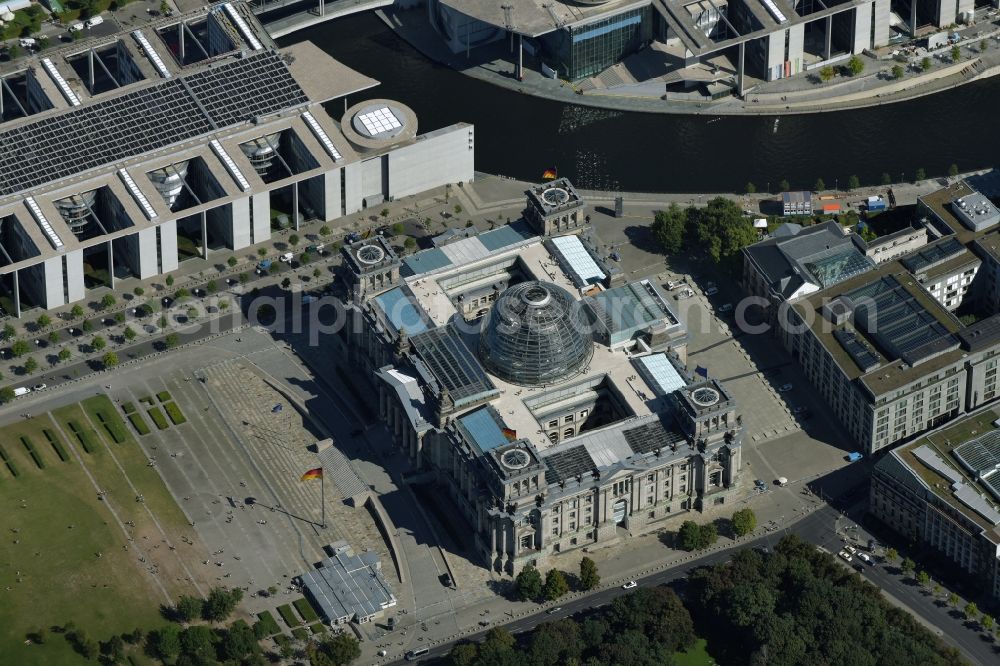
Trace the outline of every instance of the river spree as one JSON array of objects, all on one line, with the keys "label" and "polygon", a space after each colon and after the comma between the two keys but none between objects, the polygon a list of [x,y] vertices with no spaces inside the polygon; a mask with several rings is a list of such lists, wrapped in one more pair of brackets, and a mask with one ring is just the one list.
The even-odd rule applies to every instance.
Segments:
[{"label": "river spree", "polygon": [[[372,97],[388,97],[410,105],[416,112],[422,132],[463,120],[475,124],[477,170],[537,181],[545,168],[554,167],[581,188],[624,191],[687,192],[742,191],[748,181],[777,191],[779,181],[787,179],[793,188],[811,188],[819,177],[830,187],[856,173],[864,184],[877,184],[884,172],[895,180],[912,179],[916,169],[923,168],[928,175],[944,175],[952,162],[965,171],[994,166],[1000,153],[1000,132],[995,125],[1000,102],[1000,76],[913,101],[862,110],[781,117],[724,117],[624,113],[552,102],[490,85],[431,62],[404,42],[371,12],[329,22],[282,38],[281,45],[310,40],[345,64],[381,81],[382,85],[351,98],[351,103]],[[331,115],[339,119],[344,106],[340,103],[330,106]]]}]

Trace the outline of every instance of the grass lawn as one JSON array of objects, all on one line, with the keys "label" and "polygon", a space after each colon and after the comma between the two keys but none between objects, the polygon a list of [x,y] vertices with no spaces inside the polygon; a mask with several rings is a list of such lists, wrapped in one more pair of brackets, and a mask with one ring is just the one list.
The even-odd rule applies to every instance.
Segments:
[{"label": "grass lawn", "polygon": [[179,425],[186,422],[186,418],[175,402],[168,402],[163,405],[164,409],[174,425]]},{"label": "grass lawn", "polygon": [[[166,601],[132,551],[122,549],[127,540],[105,505],[111,505],[122,521],[135,521],[135,535],[149,534],[151,539],[157,534],[144,507],[149,507],[173,540],[190,529],[186,518],[130,434],[122,445],[111,445],[111,437],[98,437],[94,431],[95,423],[78,404],[53,411],[58,429],[47,414],[3,426],[5,450],[21,472],[15,479],[5,467],[0,467],[0,505],[4,514],[3,528],[20,530],[0,540],[0,638],[0,663],[48,666],[86,663],[58,633],[50,632],[44,645],[24,645],[25,634],[41,627],[60,626],[70,620],[98,641],[138,627],[149,629],[164,624],[157,608]],[[78,439],[69,434],[69,421],[91,434],[97,455],[86,455]],[[193,593],[193,589],[161,574],[161,580],[172,598]],[[21,443],[21,437],[30,440],[46,467],[40,470]],[[100,489],[108,492],[102,500],[77,461],[75,450]],[[70,459],[62,464],[56,449],[48,443],[54,437]],[[135,501],[136,492],[143,494],[144,505]],[[122,474],[123,469],[136,488]]]},{"label": "grass lawn", "polygon": [[279,614],[282,618],[287,626],[294,627],[301,625],[301,623],[289,604],[283,604],[276,609]]},{"label": "grass lawn", "polygon": [[716,663],[707,651],[707,643],[705,639],[698,638],[695,644],[689,650],[675,653],[674,657],[676,666],[710,666]]},{"label": "grass lawn", "polygon": [[162,411],[157,407],[152,407],[146,411],[159,430],[166,430],[169,426],[167,420]]},{"label": "grass lawn", "polygon": [[305,597],[297,599],[292,603],[303,619],[307,624],[318,620],[319,618],[309,601]]},{"label": "grass lawn", "polygon": [[112,441],[117,444],[124,443],[128,437],[127,431],[114,406],[105,394],[86,399],[82,403],[83,407],[94,423],[98,425],[105,435],[110,436]]},{"label": "grass lawn", "polygon": [[173,399],[168,391],[164,390],[157,393],[156,396],[160,403],[164,403]]}]

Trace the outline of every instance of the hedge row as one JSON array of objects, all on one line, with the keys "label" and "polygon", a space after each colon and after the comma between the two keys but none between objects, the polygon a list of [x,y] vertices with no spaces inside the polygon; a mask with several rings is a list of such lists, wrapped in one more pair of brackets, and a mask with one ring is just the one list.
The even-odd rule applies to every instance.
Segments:
[{"label": "hedge row", "polygon": [[45,466],[44,462],[29,438],[22,436],[20,439],[25,448],[39,469],[44,469]]},{"label": "hedge row", "polygon": [[68,421],[68,426],[79,441],[85,451],[89,454],[96,452],[98,447],[93,437],[93,431],[80,428],[74,421]]},{"label": "hedge row", "polygon": [[265,611],[257,615],[261,626],[261,632],[263,635],[270,636],[281,632],[280,628],[273,616],[269,611]]},{"label": "hedge row", "polygon": [[179,425],[186,422],[186,418],[178,406],[173,402],[168,402],[164,404],[164,408],[174,425]]},{"label": "hedge row", "polygon": [[306,623],[312,623],[320,619],[314,609],[307,599],[303,597],[298,599],[293,602],[294,606]]},{"label": "hedge row", "polygon": [[61,461],[64,462],[69,462],[69,457],[61,441],[53,432],[48,429],[43,429],[43,433]]},{"label": "hedge row", "polygon": [[128,419],[139,435],[146,435],[150,433],[150,430],[145,420],[141,414],[137,412],[128,414]]},{"label": "hedge row", "polygon": [[159,430],[166,430],[169,426],[167,420],[162,411],[157,407],[152,407],[147,412]]},{"label": "hedge row", "polygon": [[115,417],[105,418],[104,414],[100,412],[96,412],[98,419],[116,444],[120,444],[125,442],[127,438],[127,433],[122,422]]},{"label": "hedge row", "polygon": [[301,625],[300,621],[293,611],[290,605],[286,604],[283,604],[276,609],[281,616],[287,626],[294,627]]},{"label": "hedge row", "polygon": [[128,415],[136,412],[136,406],[131,402],[127,402],[122,405],[122,408],[125,414]]},{"label": "hedge row", "polygon": [[165,403],[172,400],[172,398],[169,392],[165,390],[157,393],[156,396],[161,403]]}]

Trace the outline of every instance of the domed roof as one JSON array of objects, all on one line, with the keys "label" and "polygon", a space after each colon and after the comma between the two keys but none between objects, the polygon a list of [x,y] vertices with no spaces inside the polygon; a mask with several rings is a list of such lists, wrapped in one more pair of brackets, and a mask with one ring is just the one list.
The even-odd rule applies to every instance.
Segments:
[{"label": "domed roof", "polygon": [[549,282],[532,281],[514,285],[501,294],[485,318],[480,339],[479,355],[486,368],[496,376],[511,383],[523,385],[545,385],[558,382],[583,371],[591,358],[593,346],[588,324],[580,305],[562,288]]}]

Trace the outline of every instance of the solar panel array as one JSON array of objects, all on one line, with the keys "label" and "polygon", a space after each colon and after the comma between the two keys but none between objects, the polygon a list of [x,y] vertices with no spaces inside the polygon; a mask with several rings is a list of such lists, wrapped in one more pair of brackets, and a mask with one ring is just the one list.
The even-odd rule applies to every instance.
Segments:
[{"label": "solar panel array", "polygon": [[401,123],[388,107],[383,107],[366,113],[359,114],[358,118],[372,137],[382,133],[390,132],[401,127]]},{"label": "solar panel array", "polygon": [[939,243],[927,246],[917,252],[902,260],[902,262],[910,272],[915,273],[933,264],[959,254],[965,251],[965,246],[955,238],[951,237]]},{"label": "solar panel array", "polygon": [[433,328],[410,339],[418,355],[428,367],[441,386],[447,389],[457,405],[466,399],[475,399],[497,391],[496,388],[484,371],[480,362],[451,327]]},{"label": "solar panel array", "polygon": [[1000,430],[993,430],[955,448],[952,452],[956,459],[984,485],[991,494],[1000,499],[1000,454]]},{"label": "solar panel array", "polygon": [[184,77],[161,81],[152,86],[25,124],[0,132],[0,196],[16,193],[95,168],[154,151],[259,116],[307,103],[307,99],[276,52],[263,52]]},{"label": "solar panel array", "polygon": [[879,366],[879,357],[859,340],[854,332],[844,329],[838,329],[833,332],[834,337],[851,357],[857,366],[864,372],[868,372]]}]

